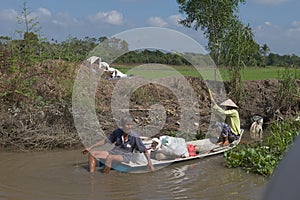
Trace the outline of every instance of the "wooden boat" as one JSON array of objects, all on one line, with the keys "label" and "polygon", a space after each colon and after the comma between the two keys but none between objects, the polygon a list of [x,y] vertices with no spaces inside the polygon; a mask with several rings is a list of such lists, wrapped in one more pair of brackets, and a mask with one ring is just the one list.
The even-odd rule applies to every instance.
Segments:
[{"label": "wooden boat", "polygon": [[[232,142],[230,145],[226,146],[220,146],[216,144],[218,139],[219,138],[208,138],[200,140],[191,141],[185,142],[192,145],[197,146],[199,150],[195,156],[191,156],[183,158],[178,158],[170,160],[161,160],[151,159],[153,165],[155,169],[156,170],[160,169],[172,164],[189,161],[212,156],[215,155],[223,153],[230,150],[234,148],[240,143],[244,130],[241,130],[241,132],[240,136],[238,140]],[[117,163],[112,165],[112,169],[122,172],[140,173],[149,172],[148,166],[146,162],[142,163],[130,162],[131,163],[120,162],[122,163]],[[151,140],[149,138],[143,137],[145,138],[142,138],[146,146],[150,144],[151,144]],[[104,161],[100,160],[101,166],[104,166]]]}]

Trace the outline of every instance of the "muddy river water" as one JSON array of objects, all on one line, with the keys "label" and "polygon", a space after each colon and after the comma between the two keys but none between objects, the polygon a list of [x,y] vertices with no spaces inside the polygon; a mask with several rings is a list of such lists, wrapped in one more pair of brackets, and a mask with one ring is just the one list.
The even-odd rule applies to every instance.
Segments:
[{"label": "muddy river water", "polygon": [[104,174],[97,170],[94,174],[89,174],[86,167],[86,156],[80,154],[80,150],[73,150],[71,151],[49,152],[21,153],[0,152],[0,199],[5,200],[114,200],[164,200],[183,199],[194,200],[198,199],[209,200],[230,200],[234,199],[243,200],[252,200],[261,199],[268,180],[262,176],[245,173],[242,169],[229,169],[224,166],[224,159],[222,155],[203,159],[196,160],[186,163],[180,163],[166,167],[153,173],[131,174],[133,173],[122,173],[115,171],[111,171],[110,174]]}]

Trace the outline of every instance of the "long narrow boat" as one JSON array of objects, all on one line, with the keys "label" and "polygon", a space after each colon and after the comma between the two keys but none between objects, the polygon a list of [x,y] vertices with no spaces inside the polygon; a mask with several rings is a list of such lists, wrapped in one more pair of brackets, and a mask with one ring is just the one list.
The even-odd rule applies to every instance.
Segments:
[{"label": "long narrow boat", "polygon": [[[156,170],[160,169],[172,164],[182,162],[198,159],[207,157],[223,153],[230,150],[234,148],[240,143],[244,130],[241,130],[241,132],[240,136],[238,140],[232,142],[230,145],[226,146],[220,146],[216,144],[218,139],[216,138],[208,138],[200,140],[190,141],[187,142],[187,144],[191,144],[195,146],[196,146],[201,150],[197,152],[196,156],[192,156],[183,158],[178,158],[170,160],[161,160],[151,159],[153,165],[155,169]],[[121,172],[142,173],[147,172],[149,171],[147,163],[137,163],[130,161],[132,162],[128,163],[122,162],[112,166],[113,169]],[[149,142],[152,140],[147,140],[147,138],[144,138],[144,142],[149,145]],[[103,163],[102,161],[99,162]]]}]

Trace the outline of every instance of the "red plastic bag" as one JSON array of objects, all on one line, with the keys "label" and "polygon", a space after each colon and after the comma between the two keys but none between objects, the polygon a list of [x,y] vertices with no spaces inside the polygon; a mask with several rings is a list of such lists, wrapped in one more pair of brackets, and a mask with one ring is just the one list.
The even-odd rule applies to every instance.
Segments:
[{"label": "red plastic bag", "polygon": [[191,157],[192,156],[196,156],[196,146],[191,144],[189,144],[187,145],[189,156]]}]

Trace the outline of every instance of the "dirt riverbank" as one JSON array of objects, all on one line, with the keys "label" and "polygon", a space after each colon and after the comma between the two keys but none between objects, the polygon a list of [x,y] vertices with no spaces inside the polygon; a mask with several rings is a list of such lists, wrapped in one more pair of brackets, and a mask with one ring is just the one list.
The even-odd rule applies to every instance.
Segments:
[{"label": "dirt riverbank", "polygon": [[[82,142],[78,136],[74,123],[72,112],[72,98],[61,85],[63,81],[57,81],[56,75],[41,79],[31,86],[39,96],[40,100],[37,99],[24,101],[24,95],[14,93],[13,97],[7,95],[1,99],[0,128],[0,147],[7,149],[20,151],[37,150],[49,150],[59,148],[65,149],[76,148],[82,146]],[[299,94],[292,94],[292,97],[285,96],[289,92],[287,87],[286,91],[282,90],[282,81],[274,80],[264,80],[260,81],[247,81],[243,83],[244,97],[238,104],[243,129],[249,129],[250,123],[250,117],[254,115],[260,115],[264,118],[265,126],[275,121],[288,117],[295,117],[299,114],[300,102]],[[166,122],[164,126],[158,134],[168,134],[172,132],[176,132],[180,124],[180,100],[168,88],[155,84],[151,83],[138,88],[133,92],[130,98],[129,109],[136,123],[140,126],[147,124],[151,118],[149,111],[152,105],[159,104],[163,106],[166,112]],[[102,79],[98,84],[96,95],[96,114],[104,132],[107,134],[117,127],[112,113],[111,104],[112,92],[119,80],[112,80]],[[192,87],[198,100],[198,106],[197,111],[200,116],[200,120],[197,124],[199,132],[205,132],[208,128],[211,117],[211,102],[208,93],[206,83],[197,78],[186,77],[187,81]],[[225,90],[219,92],[226,93],[230,98],[230,82],[225,82]],[[214,87],[218,87],[219,82],[209,84]],[[189,99],[188,92],[186,95],[179,98],[185,99]],[[300,80],[294,82],[299,89],[300,84]],[[217,102],[224,100],[216,98]],[[76,72],[73,71],[72,78]],[[73,85],[69,83],[70,87]]]}]

